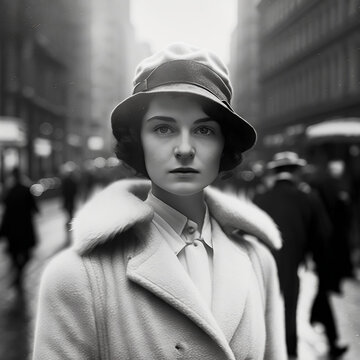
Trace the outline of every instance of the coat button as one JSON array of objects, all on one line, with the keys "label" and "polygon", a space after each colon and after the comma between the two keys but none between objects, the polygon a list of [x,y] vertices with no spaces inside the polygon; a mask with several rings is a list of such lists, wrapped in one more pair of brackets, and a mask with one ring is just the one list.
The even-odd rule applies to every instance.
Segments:
[{"label": "coat button", "polygon": [[175,346],[175,349],[179,351],[184,351],[185,349],[185,344],[181,343],[177,343]]},{"label": "coat button", "polygon": [[195,228],[193,227],[188,227],[188,232],[189,234],[193,234],[195,232]]}]

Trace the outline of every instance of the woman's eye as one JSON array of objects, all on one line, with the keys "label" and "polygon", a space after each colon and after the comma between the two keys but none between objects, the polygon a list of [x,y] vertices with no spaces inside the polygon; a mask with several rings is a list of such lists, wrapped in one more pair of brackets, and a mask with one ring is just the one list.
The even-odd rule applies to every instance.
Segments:
[{"label": "woman's eye", "polygon": [[211,128],[203,126],[198,128],[195,131],[196,134],[203,135],[210,135],[214,134],[214,132]]},{"label": "woman's eye", "polygon": [[159,126],[154,129],[154,131],[158,134],[163,135],[167,135],[172,133],[172,129],[168,126]]}]

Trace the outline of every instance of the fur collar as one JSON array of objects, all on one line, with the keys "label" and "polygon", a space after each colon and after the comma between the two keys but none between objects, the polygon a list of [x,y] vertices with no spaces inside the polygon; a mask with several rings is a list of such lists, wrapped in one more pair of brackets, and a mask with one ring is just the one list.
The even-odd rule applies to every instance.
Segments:
[{"label": "fur collar", "polygon": [[[121,180],[112,184],[97,194],[78,211],[73,222],[73,246],[80,254],[84,254],[100,244],[104,243],[116,234],[121,233],[139,223],[152,221],[153,215],[153,209],[142,201],[146,199],[151,186],[150,181],[142,180]],[[280,234],[273,220],[262,210],[250,202],[236,198],[235,196],[226,194],[214,188],[208,187],[205,191],[205,198],[210,212],[227,233],[234,230],[240,230],[258,238],[271,247],[277,249],[281,247],[281,239]]]}]

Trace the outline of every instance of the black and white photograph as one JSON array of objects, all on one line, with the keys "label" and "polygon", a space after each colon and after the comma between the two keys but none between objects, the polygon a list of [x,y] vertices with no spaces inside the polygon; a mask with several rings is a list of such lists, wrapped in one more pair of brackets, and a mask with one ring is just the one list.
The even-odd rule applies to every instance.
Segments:
[{"label": "black and white photograph", "polygon": [[360,360],[360,0],[0,0],[0,360]]}]

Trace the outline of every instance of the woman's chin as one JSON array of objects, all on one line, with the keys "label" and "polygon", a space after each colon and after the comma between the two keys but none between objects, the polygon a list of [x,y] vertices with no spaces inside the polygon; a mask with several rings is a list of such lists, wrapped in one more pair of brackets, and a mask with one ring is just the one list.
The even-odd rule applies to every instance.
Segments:
[{"label": "woman's chin", "polygon": [[175,183],[165,189],[164,190],[174,195],[181,196],[191,196],[203,191],[203,189],[208,185],[189,183]]}]

